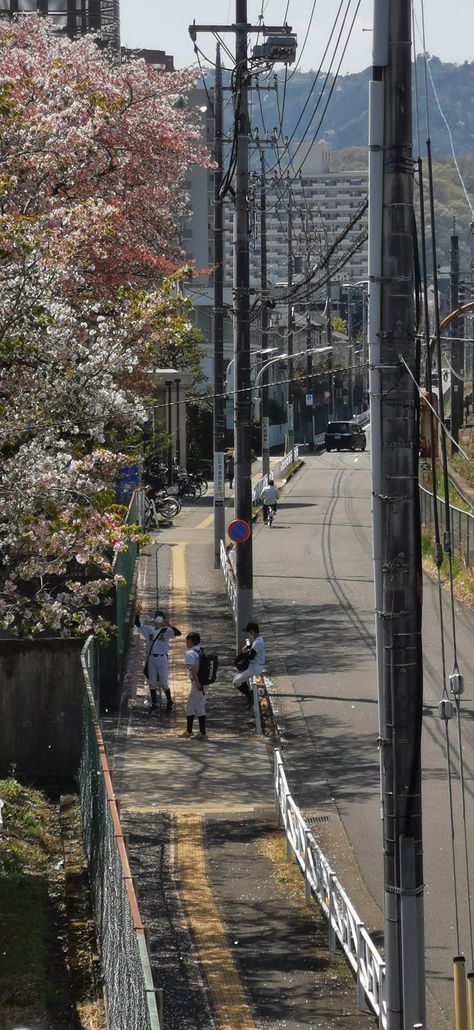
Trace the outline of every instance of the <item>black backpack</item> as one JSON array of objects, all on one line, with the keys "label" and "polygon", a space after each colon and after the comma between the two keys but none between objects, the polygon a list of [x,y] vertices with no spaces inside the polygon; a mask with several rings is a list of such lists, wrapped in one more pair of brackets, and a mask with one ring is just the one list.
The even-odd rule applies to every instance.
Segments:
[{"label": "black backpack", "polygon": [[214,653],[207,654],[202,647],[198,649],[199,656],[198,677],[201,685],[205,686],[213,683],[216,681],[218,665],[218,655]]}]

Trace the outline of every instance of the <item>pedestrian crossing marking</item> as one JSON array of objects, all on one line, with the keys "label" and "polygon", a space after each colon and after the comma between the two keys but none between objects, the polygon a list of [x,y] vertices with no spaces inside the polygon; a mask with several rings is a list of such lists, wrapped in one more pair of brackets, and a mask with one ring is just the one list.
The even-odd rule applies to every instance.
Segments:
[{"label": "pedestrian crossing marking", "polygon": [[177,874],[180,887],[180,894],[186,905],[201,960],[209,985],[214,1006],[221,1030],[254,1030],[255,1025],[227,940],[225,930],[206,877],[203,826],[201,816],[195,813],[176,812],[177,842]]},{"label": "pedestrian crossing marking", "polygon": [[207,529],[212,523],[214,518],[214,514],[212,513],[203,518],[205,519],[197,525],[196,529],[201,530]]}]

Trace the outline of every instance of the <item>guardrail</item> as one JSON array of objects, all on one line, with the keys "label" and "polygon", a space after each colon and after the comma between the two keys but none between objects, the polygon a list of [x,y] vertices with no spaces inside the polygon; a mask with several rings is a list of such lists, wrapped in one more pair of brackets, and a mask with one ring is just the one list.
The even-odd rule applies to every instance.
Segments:
[{"label": "guardrail", "polygon": [[329,926],[329,947],[334,951],[337,940],[357,978],[357,1003],[359,1011],[367,1011],[368,1006],[376,1015],[380,1030],[386,1029],[385,978],[385,964],[343,888],[318,845],[308,825],[290,793],[280,750],[274,750],[274,779],[276,810],[279,823],[284,827],[287,839],[287,857],[294,855],[304,876],[305,897],[308,903],[315,898],[326,916]]},{"label": "guardrail", "polygon": [[224,543],[221,539],[220,546],[220,557],[221,569],[223,573],[226,586],[227,593],[230,600],[235,622],[236,616],[236,595],[235,574]]},{"label": "guardrail", "polygon": [[[468,512],[450,504],[451,537],[453,552],[457,552],[469,569],[474,563],[474,516]],[[420,485],[420,512],[422,525],[429,526],[434,526],[434,502],[432,493]],[[444,521],[444,514],[443,510],[445,503],[441,497],[437,497],[437,504],[438,516],[441,526]]]},{"label": "guardrail", "polygon": [[[292,451],[288,452],[277,465],[273,466],[271,472],[272,479],[279,478],[285,470],[299,458],[299,445],[295,445]],[[252,504],[258,504],[263,489],[267,484],[269,478],[266,474],[263,478],[256,483],[252,490]]]}]

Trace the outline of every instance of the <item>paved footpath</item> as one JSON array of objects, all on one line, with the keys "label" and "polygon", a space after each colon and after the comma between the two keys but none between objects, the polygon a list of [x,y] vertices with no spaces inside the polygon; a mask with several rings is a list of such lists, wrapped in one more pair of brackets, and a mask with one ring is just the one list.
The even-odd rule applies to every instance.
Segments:
[{"label": "paved footpath", "polygon": [[255,735],[254,720],[242,696],[231,687],[234,627],[220,571],[213,568],[212,499],[207,496],[194,507],[184,508],[171,528],[157,533],[138,559],[138,594],[146,620],[158,603],[182,631],[199,630],[204,646],[220,654],[219,680],[210,690],[207,704],[209,741],[181,738],[188,684],[183,664],[184,638],[173,643],[170,667],[175,706],[170,716],[164,706],[155,713],[145,706],[148,692],[141,672],[145,656],[143,643],[135,632],[129,652],[123,703],[119,721],[106,720],[104,727],[124,829],[128,834],[131,865],[137,878],[139,906],[151,936],[151,957],[155,986],[164,989],[165,1027],[175,1030],[253,1030],[284,1030],[374,1027],[374,1019],[356,1013],[354,982],[341,957],[328,952],[326,924],[316,908],[305,908],[300,870],[285,862],[284,836],[276,824],[273,799],[271,748],[268,741]]}]

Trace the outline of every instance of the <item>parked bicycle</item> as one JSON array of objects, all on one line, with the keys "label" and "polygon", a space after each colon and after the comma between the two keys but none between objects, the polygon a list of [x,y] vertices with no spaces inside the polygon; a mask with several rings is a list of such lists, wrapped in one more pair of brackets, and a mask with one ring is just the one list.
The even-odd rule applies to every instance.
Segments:
[{"label": "parked bicycle", "polygon": [[168,520],[172,520],[181,510],[182,505],[177,497],[167,495],[165,491],[161,491],[155,494],[149,486],[145,492],[144,523],[145,528],[158,527],[161,516]]}]

